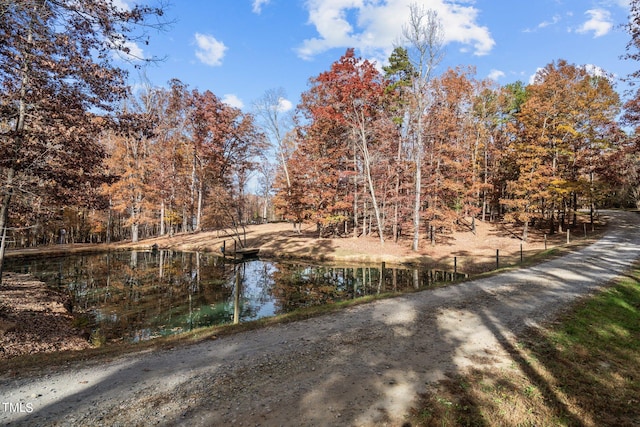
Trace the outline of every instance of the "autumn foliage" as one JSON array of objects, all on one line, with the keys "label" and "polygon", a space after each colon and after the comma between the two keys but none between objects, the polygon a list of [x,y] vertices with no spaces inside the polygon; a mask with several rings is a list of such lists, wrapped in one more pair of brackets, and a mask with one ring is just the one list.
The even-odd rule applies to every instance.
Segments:
[{"label": "autumn foliage", "polygon": [[[406,32],[414,46],[396,48],[383,69],[349,49],[323,72],[311,78],[290,125],[280,118],[280,91],[263,98],[255,115],[227,105],[211,91],[191,89],[177,79],[162,87],[145,86],[133,92],[125,83],[126,74],[111,63],[113,49],[127,55],[131,26],[163,11],[145,7],[120,11],[111,2],[95,0],[85,2],[4,2],[0,24],[0,85],[0,166],[1,192],[0,231],[7,231],[12,245],[25,246],[62,241],[99,242],[240,226],[252,221],[272,219],[316,223],[319,236],[348,237],[373,236],[381,242],[413,237],[413,245],[437,244],[455,229],[473,230],[475,221],[504,221],[518,226],[525,241],[532,226],[554,232],[574,225],[579,208],[593,213],[598,206],[632,206],[640,197],[637,151],[640,110],[637,92],[626,101],[622,122],[618,122],[623,105],[611,76],[600,70],[558,59],[541,69],[530,84],[516,82],[503,86],[477,77],[472,66],[439,70],[438,30]],[[627,58],[638,60],[638,2],[633,1],[629,31],[632,38]],[[261,183],[260,195],[249,194],[256,181]],[[426,21],[429,26],[437,24],[437,14],[431,13]],[[419,34],[434,36],[424,43]]]},{"label": "autumn foliage", "polygon": [[[281,212],[293,218],[317,222],[320,235],[376,235],[382,242],[411,227],[411,213],[408,208],[414,199],[415,168],[421,168],[420,226],[423,239],[435,243],[438,236],[460,228],[472,229],[474,219],[501,219],[522,225],[524,241],[530,224],[555,230],[574,224],[577,210],[604,204],[611,195],[614,171],[606,168],[606,160],[621,150],[622,133],[616,122],[621,103],[609,76],[594,74],[587,69],[561,60],[541,70],[532,85],[516,84],[498,88],[493,82],[477,80],[471,68],[449,69],[425,85],[429,93],[422,119],[420,138],[411,134],[402,114],[412,107],[411,100],[404,97],[398,80],[384,78],[371,63],[355,56],[349,49],[329,70],[310,80],[311,87],[302,97],[297,147],[289,163],[293,188],[280,188],[277,198]],[[407,72],[405,78],[416,78]]]}]

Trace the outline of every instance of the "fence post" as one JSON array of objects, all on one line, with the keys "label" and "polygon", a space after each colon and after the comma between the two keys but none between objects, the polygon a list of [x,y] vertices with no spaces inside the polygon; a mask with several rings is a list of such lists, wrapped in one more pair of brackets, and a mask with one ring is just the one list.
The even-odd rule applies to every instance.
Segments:
[{"label": "fence post", "polygon": [[586,223],[583,223],[584,233],[585,240],[587,237],[587,228]]},{"label": "fence post", "polygon": [[520,263],[523,263],[523,245],[521,242],[520,247]]},{"label": "fence post", "polygon": [[571,243],[570,242],[570,229],[567,229],[567,244]]},{"label": "fence post", "polygon": [[237,267],[235,277],[235,286],[234,305],[234,309],[233,324],[238,324],[240,315],[240,294],[241,290],[240,269]]},{"label": "fence post", "polygon": [[496,249],[496,269],[499,269],[499,249]]},{"label": "fence post", "polygon": [[457,257],[454,256],[454,276],[457,276]]},{"label": "fence post", "polygon": [[547,236],[548,235],[544,234],[544,249],[547,250]]}]

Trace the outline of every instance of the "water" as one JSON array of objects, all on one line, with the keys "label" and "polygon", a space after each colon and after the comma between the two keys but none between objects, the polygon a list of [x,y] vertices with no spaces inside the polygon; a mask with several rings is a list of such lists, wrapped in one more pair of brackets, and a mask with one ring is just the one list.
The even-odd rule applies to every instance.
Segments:
[{"label": "water", "polygon": [[74,300],[74,312],[83,314],[88,320],[88,326],[108,340],[139,341],[191,330],[199,327],[244,322],[285,313],[304,307],[326,304],[370,295],[411,290],[427,287],[438,281],[455,279],[451,273],[424,269],[386,268],[382,266],[344,266],[314,265],[306,263],[276,262],[257,259],[238,264],[230,263],[213,254],[166,251],[131,251],[57,257],[44,257],[6,260],[6,271],[31,273],[51,286],[68,292]]}]

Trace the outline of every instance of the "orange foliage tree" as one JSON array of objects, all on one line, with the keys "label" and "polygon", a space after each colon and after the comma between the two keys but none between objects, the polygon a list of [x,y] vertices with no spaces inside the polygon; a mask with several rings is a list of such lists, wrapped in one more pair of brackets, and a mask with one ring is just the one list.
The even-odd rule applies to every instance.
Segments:
[{"label": "orange foliage tree", "polygon": [[607,77],[592,74],[584,67],[579,67],[562,60],[548,65],[537,74],[535,82],[527,87],[527,98],[517,116],[517,137],[513,142],[511,148],[515,162],[516,176],[508,182],[507,195],[501,201],[509,210],[506,219],[523,223],[523,239],[527,240],[529,222],[547,221],[552,233],[557,223],[560,227],[570,213],[576,210],[578,197],[588,193],[593,176],[584,183],[585,174],[593,174],[593,158],[602,154],[606,148],[615,149],[615,120],[619,110],[619,99]]},{"label": "orange foliage tree", "polygon": [[[331,69],[311,80],[311,89],[302,96],[301,110],[308,124],[299,128],[300,141],[292,158],[293,179],[304,190],[295,194],[280,194],[282,199],[292,199],[292,195],[303,197],[296,207],[305,209],[306,215],[317,222],[321,235],[324,228],[334,233],[341,232],[351,222],[355,231],[358,222],[359,196],[362,203],[362,221],[375,218],[375,225],[380,241],[384,242],[384,200],[392,169],[386,164],[393,159],[388,152],[395,152],[393,145],[398,140],[392,136],[396,129],[385,108],[387,83],[371,62],[356,57],[353,49],[349,49],[340,59],[332,64]],[[361,186],[364,194],[358,194]]]},{"label": "orange foliage tree", "polygon": [[191,115],[189,119],[192,130],[193,165],[192,174],[192,187],[194,230],[200,230],[203,220],[209,225],[218,226],[236,225],[246,222],[244,203],[244,193],[249,171],[255,168],[255,161],[267,147],[267,142],[264,134],[260,132],[255,122],[254,117],[224,103],[210,91],[201,92],[193,91],[191,97]]}]

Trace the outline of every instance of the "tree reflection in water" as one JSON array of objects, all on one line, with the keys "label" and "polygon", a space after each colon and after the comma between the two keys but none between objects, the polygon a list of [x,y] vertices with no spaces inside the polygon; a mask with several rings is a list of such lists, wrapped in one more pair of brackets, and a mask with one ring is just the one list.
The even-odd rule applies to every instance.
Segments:
[{"label": "tree reflection in water", "polygon": [[75,311],[89,316],[104,337],[110,340],[139,341],[207,326],[243,322],[288,312],[304,307],[326,304],[365,296],[427,287],[438,281],[455,279],[451,273],[424,269],[390,268],[383,265],[371,266],[337,266],[276,262],[257,259],[238,264],[229,263],[214,254],[156,250],[150,251],[113,252],[60,257],[8,259],[7,271],[31,273],[50,285],[68,291],[73,298]]}]

